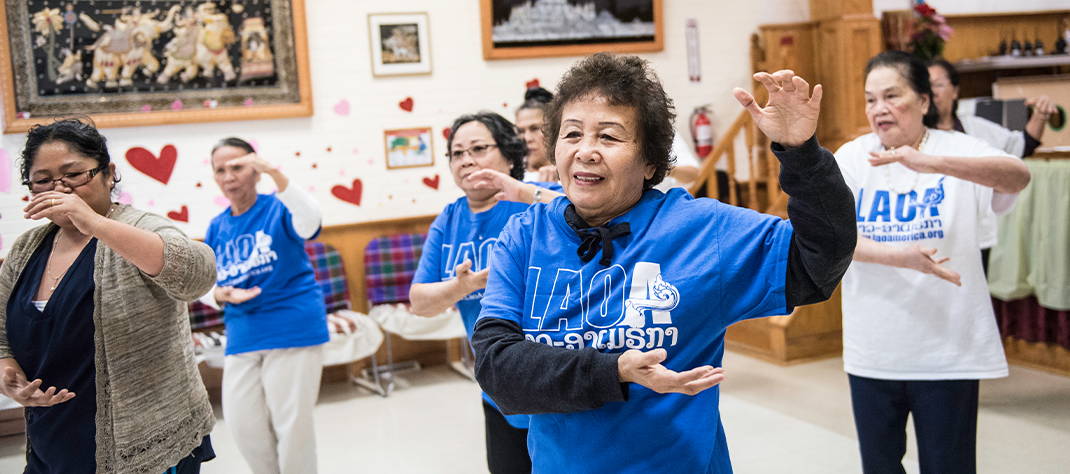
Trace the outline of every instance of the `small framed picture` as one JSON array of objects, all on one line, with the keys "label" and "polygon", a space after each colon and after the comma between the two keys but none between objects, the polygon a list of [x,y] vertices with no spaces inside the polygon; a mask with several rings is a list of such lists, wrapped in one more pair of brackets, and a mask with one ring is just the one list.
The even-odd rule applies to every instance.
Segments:
[{"label": "small framed picture", "polygon": [[427,13],[407,13],[403,14],[368,14],[373,76],[415,75],[430,74],[432,70],[430,48],[428,17]]},{"label": "small framed picture", "polygon": [[387,169],[393,169],[430,166],[434,166],[434,158],[432,140],[432,130],[429,126],[425,128],[417,128],[393,130],[386,130],[384,134]]}]

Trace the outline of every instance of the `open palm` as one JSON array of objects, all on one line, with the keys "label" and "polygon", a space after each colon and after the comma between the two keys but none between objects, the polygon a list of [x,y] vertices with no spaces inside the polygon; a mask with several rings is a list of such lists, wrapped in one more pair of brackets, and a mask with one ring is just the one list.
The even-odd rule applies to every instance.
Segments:
[{"label": "open palm", "polygon": [[771,74],[762,71],[753,75],[754,79],[762,83],[769,92],[769,100],[765,107],[759,107],[751,94],[739,87],[734,90],[735,97],[751,115],[758,127],[773,141],[785,146],[800,146],[812,137],[816,130],[822,94],[822,85],[816,85],[811,98],[809,91],[809,84],[790,70],[782,70]]}]

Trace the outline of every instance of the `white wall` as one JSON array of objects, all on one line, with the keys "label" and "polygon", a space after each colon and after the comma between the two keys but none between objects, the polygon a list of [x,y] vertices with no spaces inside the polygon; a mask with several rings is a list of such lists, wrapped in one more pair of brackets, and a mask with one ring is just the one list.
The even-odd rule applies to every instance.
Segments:
[{"label": "white wall", "polygon": [[[325,209],[325,226],[435,214],[461,194],[452,181],[444,155],[446,143],[440,132],[459,114],[486,108],[510,117],[521,100],[526,82],[536,77],[551,90],[566,68],[579,58],[488,61],[482,59],[478,0],[399,0],[391,2],[360,0],[306,0],[315,115],[309,118],[118,129],[104,129],[112,156],[123,178],[120,188],[136,207],[162,214],[188,206],[190,223],[178,225],[193,237],[202,237],[211,218],[224,209],[207,161],[212,144],[229,135],[255,140],[263,157],[279,165],[295,182],[312,190]],[[749,37],[759,24],[807,21],[807,0],[744,2],[665,0],[665,51],[643,56],[653,62],[677,108],[680,133],[690,140],[684,121],[694,106],[712,103],[715,140],[741,111],[730,90],[749,86]],[[370,70],[367,13],[425,12],[429,13],[433,75],[374,79]],[[3,135],[0,146],[0,257],[19,234],[38,224],[22,219],[25,192],[14,164],[26,136]],[[383,130],[419,126],[434,127],[436,166],[392,171],[385,170]],[[125,159],[127,149],[138,146],[157,152],[169,143],[178,149],[178,163],[167,186],[134,170]],[[687,18],[698,18],[703,82],[691,84],[687,77],[684,23]],[[329,194],[333,185],[349,185],[358,177],[364,185],[360,207],[342,201]],[[411,113],[399,109],[397,102],[412,96],[416,106]],[[332,110],[343,100],[349,101],[351,112],[345,117]],[[423,179],[440,176],[437,191],[423,184]],[[261,191],[272,190],[267,177]],[[3,166],[5,153],[11,166]],[[9,179],[2,174],[10,168]]]}]

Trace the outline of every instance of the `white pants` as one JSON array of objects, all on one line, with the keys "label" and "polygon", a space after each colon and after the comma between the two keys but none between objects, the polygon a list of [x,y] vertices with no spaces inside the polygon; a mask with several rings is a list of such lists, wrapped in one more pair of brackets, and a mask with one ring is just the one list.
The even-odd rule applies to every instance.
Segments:
[{"label": "white pants", "polygon": [[225,356],[222,397],[224,419],[239,450],[254,474],[292,474],[317,472],[317,461],[313,420],[313,410],[317,400],[322,371],[322,345],[307,347],[257,351]]}]

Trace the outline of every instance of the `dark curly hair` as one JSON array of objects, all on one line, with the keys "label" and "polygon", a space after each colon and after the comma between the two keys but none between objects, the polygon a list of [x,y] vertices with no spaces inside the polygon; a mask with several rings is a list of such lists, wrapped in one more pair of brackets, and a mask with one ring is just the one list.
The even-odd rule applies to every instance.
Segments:
[{"label": "dark curly hair", "polygon": [[[30,171],[41,147],[52,142],[63,142],[67,147],[69,151],[94,160],[99,168],[104,168],[100,174],[106,178],[112,177],[109,165],[111,161],[106,139],[95,127],[95,123],[89,117],[83,118],[70,118],[58,119],[52,123],[35,125],[28,130],[26,143],[19,159],[21,182],[24,186],[30,187]],[[121,178],[117,175],[113,177],[112,193],[115,194],[115,184],[119,182]]]},{"label": "dark curly hair", "polygon": [[447,157],[451,159],[452,141],[458,128],[469,122],[480,122],[489,130],[500,152],[512,166],[510,172],[510,176],[518,180],[523,180],[525,169],[525,161],[528,154],[527,146],[524,140],[517,135],[515,125],[499,114],[488,111],[481,111],[474,114],[466,114],[455,119],[450,129],[447,141]]},{"label": "dark curly hair", "polygon": [[568,70],[560,82],[554,98],[544,109],[544,123],[543,128],[548,156],[556,164],[556,146],[565,106],[573,102],[596,98],[604,98],[610,105],[631,107],[635,109],[638,128],[639,152],[644,161],[656,168],[653,177],[644,181],[643,190],[648,190],[660,183],[675,164],[675,157],[670,153],[675,132],[673,125],[676,115],[672,99],[668,97],[660,81],[649,62],[635,56],[597,53],[581,60]]},{"label": "dark curly hair", "polygon": [[935,128],[939,120],[939,112],[935,105],[927,64],[913,54],[902,51],[884,51],[869,60],[864,71],[864,77],[868,78],[869,74],[878,67],[889,67],[896,71],[907,83],[916,94],[929,98],[929,106],[923,118],[923,124],[929,128]]},{"label": "dark curly hair", "polygon": [[517,112],[527,109],[543,110],[548,103],[553,99],[553,94],[549,91],[541,87],[537,86],[525,90],[524,101],[517,110]]}]

